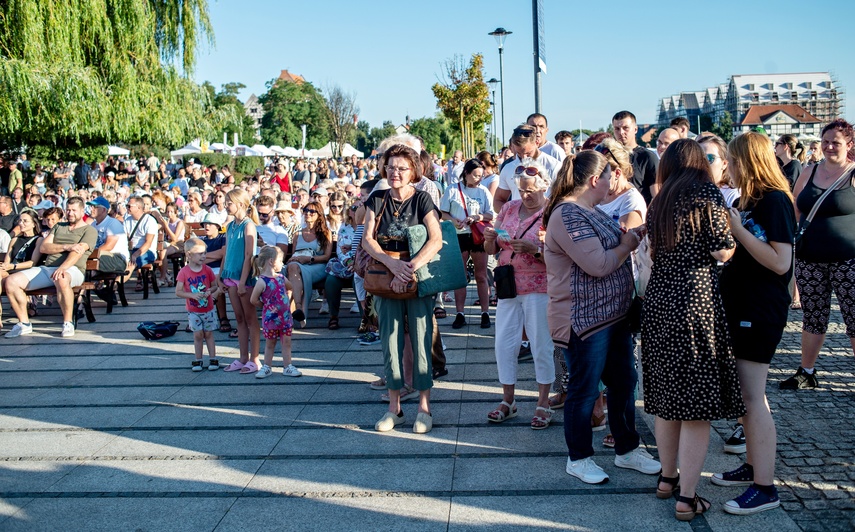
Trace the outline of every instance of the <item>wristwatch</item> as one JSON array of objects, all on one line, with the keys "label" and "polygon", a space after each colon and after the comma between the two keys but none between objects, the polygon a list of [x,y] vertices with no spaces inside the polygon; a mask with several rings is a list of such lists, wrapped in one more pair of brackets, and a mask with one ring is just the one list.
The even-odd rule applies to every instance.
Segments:
[{"label": "wristwatch", "polygon": [[540,259],[542,258],[542,253],[538,250],[533,254],[534,258],[539,260]]}]

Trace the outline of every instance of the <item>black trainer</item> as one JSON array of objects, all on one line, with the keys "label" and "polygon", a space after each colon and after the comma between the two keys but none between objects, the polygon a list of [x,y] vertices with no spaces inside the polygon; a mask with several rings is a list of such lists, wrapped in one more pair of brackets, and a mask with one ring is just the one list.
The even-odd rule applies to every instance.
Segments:
[{"label": "black trainer", "polygon": [[533,355],[529,343],[521,344],[518,356],[518,362],[528,361],[533,359]]},{"label": "black trainer", "polygon": [[456,317],[452,325],[453,330],[454,329],[459,329],[463,328],[466,324],[466,322],[465,317],[463,313],[457,313]]},{"label": "black trainer", "polygon": [[481,320],[480,327],[483,329],[487,329],[491,327],[491,323],[489,315],[487,312],[485,312],[481,314]]},{"label": "black trainer", "polygon": [[818,387],[817,370],[810,374],[807,374],[802,367],[799,367],[795,375],[779,383],[779,388],[783,390],[812,389]]},{"label": "black trainer", "polygon": [[754,476],[753,467],[748,464],[744,464],[733,471],[722,473],[714,473],[710,480],[711,480],[712,484],[720,486],[749,486],[753,484]]},{"label": "black trainer", "polygon": [[731,454],[740,454],[746,452],[746,440],[744,430],[742,424],[737,424],[732,434],[726,441],[724,445],[724,452]]}]

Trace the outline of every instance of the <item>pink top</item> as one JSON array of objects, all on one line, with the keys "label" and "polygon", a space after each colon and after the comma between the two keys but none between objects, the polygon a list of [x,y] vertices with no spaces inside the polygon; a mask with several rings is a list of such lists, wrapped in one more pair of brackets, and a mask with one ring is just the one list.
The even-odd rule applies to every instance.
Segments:
[{"label": "pink top", "polygon": [[[216,282],[216,277],[211,268],[204,264],[199,272],[194,272],[189,265],[185,265],[179,272],[178,276],[175,281],[182,284],[185,292],[199,293],[200,292],[210,291]],[[205,313],[214,309],[214,302],[210,297],[205,297],[199,301],[192,299],[186,299],[186,308],[188,312],[199,313]]]},{"label": "pink top", "polygon": [[[543,261],[535,259],[533,255],[526,253],[517,253],[512,256],[512,250],[501,248],[498,261],[500,265],[513,264],[514,270],[517,294],[547,293],[547,278],[546,267]],[[523,200],[511,200],[504,205],[496,220],[496,227],[507,231],[511,239],[517,239],[529,241],[542,249],[542,244],[538,236],[542,223],[543,209],[530,216],[524,220],[520,220],[520,208]]]}]

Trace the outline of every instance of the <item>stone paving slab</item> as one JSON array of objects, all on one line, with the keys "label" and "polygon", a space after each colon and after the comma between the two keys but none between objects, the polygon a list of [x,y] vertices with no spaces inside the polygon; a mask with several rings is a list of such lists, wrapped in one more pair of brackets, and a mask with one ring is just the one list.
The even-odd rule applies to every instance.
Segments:
[{"label": "stone paving slab", "polygon": [[[123,407],[119,405],[99,408],[72,407],[59,409],[45,408],[27,408],[7,409],[4,415],[0,416],[0,426],[3,430],[16,429],[76,429],[80,428],[102,430],[106,428],[124,428],[132,426],[156,407],[149,406]],[[0,441],[5,437],[0,432]]]},{"label": "stone paving slab", "polygon": [[288,429],[252,430],[210,430],[193,427],[189,430],[172,429],[154,430],[132,430],[126,431],[92,454],[96,457],[128,457],[221,456],[237,457],[246,456],[268,456]]}]

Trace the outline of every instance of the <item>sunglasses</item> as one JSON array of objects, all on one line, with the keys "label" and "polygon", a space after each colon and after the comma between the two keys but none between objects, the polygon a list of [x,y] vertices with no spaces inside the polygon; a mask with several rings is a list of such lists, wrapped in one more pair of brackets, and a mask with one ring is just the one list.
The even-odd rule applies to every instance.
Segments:
[{"label": "sunglasses", "polygon": [[721,157],[717,155],[713,154],[706,154],[706,159],[708,160],[709,164],[714,164],[717,159],[721,159]]},{"label": "sunglasses", "polygon": [[259,212],[257,213],[259,217],[259,218],[263,218],[266,219],[270,217],[271,213],[263,213]]},{"label": "sunglasses", "polygon": [[775,146],[784,145],[784,143],[780,141],[776,141],[774,144]]},{"label": "sunglasses", "polygon": [[313,209],[305,209],[305,208],[301,211],[305,214],[313,214],[317,215],[318,213],[318,211]]},{"label": "sunglasses", "polygon": [[613,160],[617,161],[616,157],[613,155],[607,147],[601,144],[596,145],[593,150],[605,156],[610,156]]},{"label": "sunglasses", "polygon": [[519,175],[524,173],[526,176],[534,177],[539,175],[539,170],[535,167],[526,166],[520,165],[515,170],[515,175]]}]

